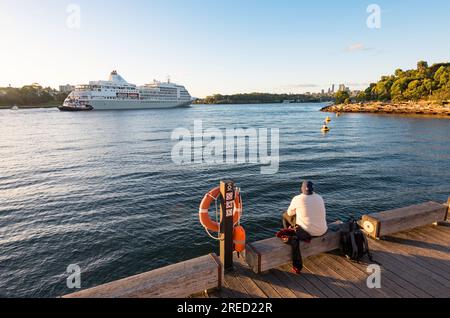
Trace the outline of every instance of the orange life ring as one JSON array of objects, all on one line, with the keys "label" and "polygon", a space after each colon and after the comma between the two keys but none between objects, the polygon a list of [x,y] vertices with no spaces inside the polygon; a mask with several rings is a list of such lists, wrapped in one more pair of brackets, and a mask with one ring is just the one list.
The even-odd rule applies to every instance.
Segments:
[{"label": "orange life ring", "polygon": [[[199,218],[202,226],[211,231],[216,232],[220,232],[220,225],[218,222],[212,221],[209,215],[209,209],[213,201],[217,200],[220,194],[220,188],[218,187],[212,190],[205,195],[200,205],[199,212]],[[242,198],[238,189],[235,193],[234,205],[233,218],[234,225],[239,223],[242,213]]]},{"label": "orange life ring", "polygon": [[233,235],[234,250],[239,253],[243,252],[245,250],[246,246],[246,236],[245,229],[241,226],[239,225],[234,228]]}]

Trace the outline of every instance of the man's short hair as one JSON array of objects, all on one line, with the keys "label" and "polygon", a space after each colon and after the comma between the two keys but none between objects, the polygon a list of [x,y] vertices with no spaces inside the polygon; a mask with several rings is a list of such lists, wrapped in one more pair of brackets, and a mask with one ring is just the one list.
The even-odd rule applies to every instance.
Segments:
[{"label": "man's short hair", "polygon": [[305,195],[312,195],[314,192],[314,184],[310,181],[304,181],[301,187],[301,192]]}]

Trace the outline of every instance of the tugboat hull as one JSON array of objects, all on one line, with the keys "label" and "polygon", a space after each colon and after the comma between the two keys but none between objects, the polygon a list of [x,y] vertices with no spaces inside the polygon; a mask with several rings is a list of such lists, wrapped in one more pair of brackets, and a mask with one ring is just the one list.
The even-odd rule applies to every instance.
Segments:
[{"label": "tugboat hull", "polygon": [[75,107],[65,106],[61,106],[57,108],[60,109],[58,110],[65,112],[73,112],[88,111],[92,111],[94,108],[91,106]]}]

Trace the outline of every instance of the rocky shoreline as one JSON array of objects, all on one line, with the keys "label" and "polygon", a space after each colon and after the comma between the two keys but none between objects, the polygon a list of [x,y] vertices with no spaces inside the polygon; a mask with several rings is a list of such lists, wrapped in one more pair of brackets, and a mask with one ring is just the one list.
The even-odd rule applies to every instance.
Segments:
[{"label": "rocky shoreline", "polygon": [[415,115],[438,116],[442,117],[445,116],[450,118],[450,104],[442,105],[433,102],[425,101],[419,102],[373,102],[363,103],[341,104],[328,106],[321,109],[322,112],[345,113],[371,113],[378,114]]}]

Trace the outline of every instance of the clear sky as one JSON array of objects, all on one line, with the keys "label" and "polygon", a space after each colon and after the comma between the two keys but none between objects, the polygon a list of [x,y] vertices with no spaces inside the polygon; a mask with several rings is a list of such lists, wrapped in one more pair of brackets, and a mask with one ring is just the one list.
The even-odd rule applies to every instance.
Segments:
[{"label": "clear sky", "polygon": [[[418,60],[426,60],[430,63],[448,61],[450,56],[450,0],[383,0],[361,1],[311,0],[130,0],[126,1],[104,0],[0,0],[0,86],[20,86],[36,82],[42,85],[56,87],[61,84],[81,84],[93,80],[106,79],[111,70],[115,69],[130,82],[141,85],[156,79],[165,80],[169,75],[174,82],[186,85],[193,96],[200,97],[216,93],[231,93],[261,91],[268,92],[294,92],[319,91],[334,84],[345,83],[355,89],[361,88],[398,68],[414,68]],[[367,7],[374,2],[381,7],[381,29],[373,29],[367,27]],[[80,9],[80,26],[73,28],[73,11],[67,12],[69,4],[77,4]]]}]

